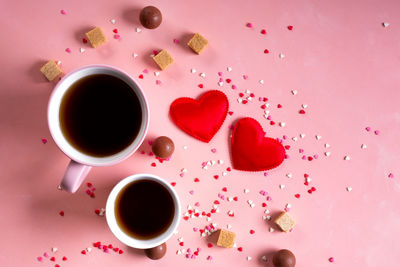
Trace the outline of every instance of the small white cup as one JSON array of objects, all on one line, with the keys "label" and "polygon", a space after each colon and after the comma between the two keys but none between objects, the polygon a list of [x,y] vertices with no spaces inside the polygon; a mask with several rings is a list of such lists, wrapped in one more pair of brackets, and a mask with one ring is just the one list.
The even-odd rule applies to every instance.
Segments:
[{"label": "small white cup", "polygon": [[[155,247],[160,245],[168,240],[172,235],[175,231],[179,224],[181,211],[180,201],[176,192],[170,184],[161,178],[157,176],[150,174],[137,174],[128,177],[122,180],[113,188],[108,197],[106,205],[106,219],[109,227],[112,233],[123,243],[130,247],[141,249],[146,249]],[[115,205],[116,199],[121,190],[126,186],[131,183],[138,180],[149,180],[154,181],[165,187],[173,199],[175,209],[174,213],[173,220],[167,230],[161,234],[153,238],[145,240],[137,239],[125,233],[119,226],[116,219],[115,212]]]}]

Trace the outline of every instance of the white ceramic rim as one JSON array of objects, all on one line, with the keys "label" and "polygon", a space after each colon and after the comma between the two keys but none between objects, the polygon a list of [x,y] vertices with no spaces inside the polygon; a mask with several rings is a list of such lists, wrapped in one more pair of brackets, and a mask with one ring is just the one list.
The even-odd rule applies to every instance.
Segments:
[{"label": "white ceramic rim", "polygon": [[[181,208],[178,195],[171,185],[160,177],[150,174],[136,174],[128,177],[122,180],[117,184],[113,188],[108,197],[106,205],[106,220],[109,227],[111,231],[120,241],[128,246],[140,249],[144,249],[151,248],[158,246],[165,242],[172,236],[179,224],[180,220]],[[115,213],[115,202],[118,195],[121,190],[128,184],[132,182],[139,180],[151,180],[157,182],[166,188],[171,195],[173,199],[175,207],[174,217],[171,224],[165,232],[158,236],[151,239],[145,240],[136,239],[126,234],[119,226],[116,220]]]},{"label": "white ceramic rim", "polygon": [[[139,147],[145,138],[148,128],[150,115],[146,97],[145,96],[143,91],[135,80],[127,73],[117,68],[106,65],[87,65],[73,71],[66,75],[56,86],[51,94],[48,106],[48,123],[51,135],[58,147],[70,158],[75,161],[85,165],[96,166],[105,166],[115,164],[131,156]],[[138,135],[133,142],[133,143],[123,150],[113,155],[105,157],[95,157],[82,153],[71,145],[66,139],[61,130],[59,119],[59,114],[60,106],[63,96],[73,83],[86,76],[94,74],[108,74],[119,78],[128,84],[136,94],[140,102],[142,113],[142,121]]]}]

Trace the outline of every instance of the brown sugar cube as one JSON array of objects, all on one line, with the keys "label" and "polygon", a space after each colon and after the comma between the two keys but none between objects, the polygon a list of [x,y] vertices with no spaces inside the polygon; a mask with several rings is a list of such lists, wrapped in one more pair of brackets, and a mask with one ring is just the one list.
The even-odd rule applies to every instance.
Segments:
[{"label": "brown sugar cube", "polygon": [[101,28],[100,27],[96,27],[90,31],[86,33],[86,35],[91,44],[93,48],[96,48],[103,44],[107,41],[105,36]]},{"label": "brown sugar cube", "polygon": [[43,66],[42,66],[40,70],[49,81],[52,81],[56,79],[57,77],[63,73],[61,69],[59,67],[54,60],[50,60]]},{"label": "brown sugar cube", "polygon": [[162,70],[164,70],[170,65],[174,62],[174,60],[171,56],[166,50],[163,50],[158,53],[158,54],[153,57],[153,59]]},{"label": "brown sugar cube", "polygon": [[219,231],[218,241],[217,239],[217,245],[226,248],[231,248],[233,247],[236,235],[235,233],[225,230],[221,229]]},{"label": "brown sugar cube", "polygon": [[206,39],[198,33],[196,33],[187,44],[195,53],[200,54],[208,44],[208,40]]},{"label": "brown sugar cube", "polygon": [[281,230],[285,232],[289,232],[295,225],[296,223],[294,219],[287,213],[286,212],[282,212],[275,220],[274,222],[278,225]]}]

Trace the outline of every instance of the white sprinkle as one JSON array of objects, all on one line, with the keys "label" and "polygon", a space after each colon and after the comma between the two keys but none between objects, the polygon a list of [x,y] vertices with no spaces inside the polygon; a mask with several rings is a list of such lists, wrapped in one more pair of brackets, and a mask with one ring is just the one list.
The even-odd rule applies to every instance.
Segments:
[{"label": "white sprinkle", "polygon": [[106,210],[103,208],[101,208],[99,214],[99,216],[104,216]]},{"label": "white sprinkle", "polygon": [[58,190],[62,190],[62,189],[61,185],[58,185],[57,188]]},{"label": "white sprinkle", "polygon": [[229,229],[231,229],[233,227],[229,224],[227,224],[226,228]]},{"label": "white sprinkle", "polygon": [[134,58],[138,57],[138,54],[137,53],[133,53],[132,55]]},{"label": "white sprinkle", "polygon": [[267,215],[266,218],[269,222],[271,220],[271,216],[269,215]]},{"label": "white sprinkle", "polygon": [[332,153],[328,151],[324,153],[326,157],[327,156],[330,156],[331,154]]},{"label": "white sprinkle", "polygon": [[260,85],[261,84],[264,84],[264,80],[260,79],[262,80],[259,80]]},{"label": "white sprinkle", "polygon": [[232,68],[231,67],[227,67],[227,71],[230,72],[232,71]]},{"label": "white sprinkle", "polygon": [[116,22],[116,20],[114,19],[110,19],[110,23],[113,24],[117,23]]},{"label": "white sprinkle", "polygon": [[160,72],[156,71],[155,73],[154,71],[154,74],[157,78],[160,74]]},{"label": "white sprinkle", "polygon": [[208,166],[211,166],[212,165],[212,161],[210,159],[207,163]]},{"label": "white sprinkle", "polygon": [[54,246],[51,250],[53,251],[51,252],[55,252],[53,253],[57,252],[58,249],[55,247]]},{"label": "white sprinkle", "polygon": [[363,149],[367,148],[368,147],[364,144],[362,144],[361,147]]},{"label": "white sprinkle", "polygon": [[306,136],[303,132],[301,135],[300,133],[300,137],[303,138]]},{"label": "white sprinkle", "polygon": [[264,110],[264,112],[267,116],[268,114],[269,116],[270,110]]},{"label": "white sprinkle", "polygon": [[219,87],[220,86],[223,86],[223,82],[218,82]]},{"label": "white sprinkle", "polygon": [[205,171],[206,170],[208,169],[208,166],[206,165],[202,167]]},{"label": "white sprinkle", "polygon": [[138,27],[136,29],[137,34],[138,32],[139,34],[142,30]]},{"label": "white sprinkle", "polygon": [[252,204],[254,202],[251,200],[246,201],[249,203],[247,204]]},{"label": "white sprinkle", "polygon": [[267,208],[264,212],[265,214],[269,214],[270,212]]},{"label": "white sprinkle", "polygon": [[173,233],[174,235],[178,234],[178,230],[176,229]]},{"label": "white sprinkle", "polygon": [[251,91],[247,89],[245,92],[246,94],[250,94],[251,92]]},{"label": "white sprinkle", "polygon": [[237,101],[238,103],[242,103],[243,100],[240,98],[238,98]]},{"label": "white sprinkle", "polygon": [[228,215],[233,215],[234,214],[233,210],[229,210],[228,213]]},{"label": "white sprinkle", "polygon": [[386,28],[387,27],[391,24],[388,24],[390,23],[384,22],[383,21],[382,26]]},{"label": "white sprinkle", "polygon": [[86,250],[89,254],[90,253],[92,249],[93,248],[87,247]]},{"label": "white sprinkle", "polygon": [[286,123],[284,122],[279,122],[279,126],[281,127],[285,127]]},{"label": "white sprinkle", "polygon": [[283,53],[280,53],[279,56],[279,58],[283,59],[285,56]]},{"label": "white sprinkle", "polygon": [[86,52],[85,51],[85,49],[84,48],[80,48],[80,53]]},{"label": "white sprinkle", "polygon": [[293,137],[292,140],[296,142],[298,139],[297,137]]},{"label": "white sprinkle", "polygon": [[181,249],[181,253],[183,254],[186,253],[186,249]]},{"label": "white sprinkle", "polygon": [[248,256],[247,255],[247,260],[250,261],[252,260],[252,257]]},{"label": "white sprinkle", "polygon": [[224,171],[223,173],[222,171],[222,176],[226,176],[228,173]]},{"label": "white sprinkle", "polygon": [[344,158],[344,160],[350,160],[350,156],[346,155]]},{"label": "white sprinkle", "polygon": [[320,140],[322,137],[323,136],[317,135],[314,137],[318,140]]},{"label": "white sprinkle", "polygon": [[274,232],[274,228],[270,227],[269,230],[269,232],[272,232],[270,233]]},{"label": "white sprinkle", "polygon": [[250,204],[251,209],[252,208],[256,207],[255,206],[254,202],[253,204]]},{"label": "white sprinkle", "polygon": [[150,54],[150,57],[153,58],[154,58],[155,55],[154,54]]},{"label": "white sprinkle", "polygon": [[187,169],[186,168],[182,168],[181,171],[182,173],[186,173],[187,171]]},{"label": "white sprinkle", "polygon": [[325,148],[329,148],[331,146],[327,143],[323,146],[325,146]]},{"label": "white sprinkle", "polygon": [[191,73],[196,73],[196,69],[192,68],[191,71]]},{"label": "white sprinkle", "polygon": [[306,180],[307,182],[311,182],[312,179],[309,177],[307,177]]},{"label": "white sprinkle", "polygon": [[233,246],[235,249],[237,246],[237,244],[235,242]]},{"label": "white sprinkle", "polygon": [[302,106],[305,110],[308,106],[307,104],[302,104]]},{"label": "white sprinkle", "polygon": [[176,253],[177,255],[181,255],[182,254],[180,250],[177,250]]},{"label": "white sprinkle", "polygon": [[204,78],[206,75],[205,73],[200,73],[200,76]]},{"label": "white sprinkle", "polygon": [[183,148],[185,150],[187,150],[188,146],[186,145],[184,145]]},{"label": "white sprinkle", "polygon": [[352,187],[346,187],[346,189],[349,193],[350,192],[352,191]]},{"label": "white sprinkle", "polygon": [[215,160],[211,160],[211,164],[212,166],[216,164],[216,161]]},{"label": "white sprinkle", "polygon": [[268,114],[264,114],[264,116],[267,120],[269,116]]},{"label": "white sprinkle", "polygon": [[284,184],[280,184],[279,187],[280,189],[284,189],[285,187],[285,185]]},{"label": "white sprinkle", "polygon": [[206,235],[206,233],[204,232],[200,235],[203,237],[207,236]]},{"label": "white sprinkle", "polygon": [[183,242],[184,241],[183,237],[179,237],[181,238],[178,238],[178,242]]},{"label": "white sprinkle", "polygon": [[212,218],[208,217],[206,219],[208,222],[212,220],[210,219]]},{"label": "white sprinkle", "polygon": [[228,197],[228,201],[230,202],[233,201],[233,197]]},{"label": "white sprinkle", "polygon": [[293,90],[291,91],[293,95],[297,95],[298,91],[297,90]]},{"label": "white sprinkle", "polygon": [[289,178],[292,178],[292,174],[290,173],[289,173],[285,175]]},{"label": "white sprinkle", "polygon": [[59,59],[56,63],[58,65],[60,65],[62,63]]},{"label": "white sprinkle", "polygon": [[287,205],[286,203],[286,208],[291,208],[292,206],[289,202]]},{"label": "white sprinkle", "polygon": [[250,190],[248,189],[244,189],[244,193],[246,193],[246,194],[250,192]]},{"label": "white sprinkle", "polygon": [[267,218],[268,217],[264,215],[262,216],[263,220],[266,220]]},{"label": "white sprinkle", "polygon": [[261,257],[262,261],[267,261],[267,257],[264,255],[263,257],[262,255],[262,259]]},{"label": "white sprinkle", "polygon": [[224,161],[222,160],[218,160],[218,164],[220,164],[220,165],[224,163]]}]

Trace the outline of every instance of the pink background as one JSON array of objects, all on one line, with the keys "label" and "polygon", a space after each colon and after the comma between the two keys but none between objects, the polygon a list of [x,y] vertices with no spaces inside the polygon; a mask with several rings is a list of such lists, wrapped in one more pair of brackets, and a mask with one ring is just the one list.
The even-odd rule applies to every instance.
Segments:
[{"label": "pink background", "polygon": [[[98,266],[270,266],[271,255],[276,249],[287,248],[295,253],[299,267],[350,266],[398,266],[396,251],[400,251],[398,239],[400,235],[400,146],[398,139],[400,132],[399,86],[400,82],[400,2],[394,0],[322,1],[318,0],[280,1],[126,1],[26,1],[4,1],[0,2],[2,38],[0,45],[2,68],[0,75],[1,179],[0,198],[2,217],[1,221],[0,266]],[[151,167],[156,158],[137,152],[125,162],[114,166],[93,168],[87,179],[97,187],[94,200],[85,193],[85,185],[74,195],[56,190],[69,160],[51,140],[46,120],[47,102],[55,83],[48,83],[39,71],[40,66],[49,59],[61,60],[65,73],[86,64],[109,64],[123,69],[136,78],[145,91],[149,101],[151,116],[148,140],[160,135],[168,135],[175,141],[176,151],[171,161]],[[155,262],[146,258],[141,251],[125,247],[109,231],[104,217],[97,216],[93,210],[104,207],[108,193],[118,181],[131,174],[150,172],[175,183],[184,211],[187,205],[200,201],[199,209],[208,211],[219,193],[240,198],[238,202],[220,201],[220,213],[213,215],[211,220],[224,229],[229,222],[237,236],[237,245],[243,247],[243,253],[236,249],[208,248],[206,240],[193,231],[193,227],[204,227],[207,223],[204,217],[181,222],[178,234],[168,241],[168,253],[162,260]],[[229,125],[242,116],[250,116],[260,121],[268,136],[279,137],[287,134],[290,159],[268,174],[233,171],[223,178],[221,174],[230,164],[228,141]],[[220,89],[228,95],[232,114],[209,144],[198,141],[177,128],[168,117],[169,104],[181,96],[196,97],[208,89]],[[262,220],[264,197],[257,192],[267,190],[272,198],[267,204],[273,215],[291,203],[291,213],[298,223],[292,233],[269,232],[270,223]],[[134,31],[138,25],[138,10],[150,4],[160,7],[164,18],[162,25],[156,30]],[[167,49],[174,57],[176,63],[157,77],[152,73],[158,70],[149,56],[154,49]],[[102,27],[110,41],[96,50],[81,42],[84,32],[94,26]],[[185,45],[189,35],[198,31],[211,42],[201,56],[192,53]],[[123,249],[125,254],[105,253],[95,249],[86,256],[79,252],[97,241],[110,243]],[[287,127],[271,126],[260,108],[259,96],[269,98],[271,115],[275,122],[285,122]],[[193,261],[175,253],[178,248],[203,249]],[[247,105],[237,103],[238,94],[248,89],[257,96]],[[233,91],[228,83],[218,87],[219,70],[238,87]],[[217,164],[206,171],[201,168],[202,161],[223,159],[224,165]],[[55,263],[46,258],[41,263],[36,259],[45,252],[57,258]],[[318,154],[319,158],[312,161],[301,160],[300,147],[306,156]],[[309,187],[304,185],[304,173],[308,173],[312,179]],[[120,41],[113,38],[113,28],[120,30]],[[307,136],[294,142],[291,138],[303,132]],[[305,115],[298,114],[302,104],[308,104]],[[150,151],[146,140],[139,151]],[[314,185],[318,190],[310,195],[306,190]],[[182,167],[188,170],[184,177],[178,176]],[[235,218],[227,216],[227,210],[235,210]],[[250,208],[246,200],[253,200],[257,207]],[[180,247],[177,240],[180,236],[184,238],[184,246]],[[142,80],[137,78],[145,69],[149,70]],[[259,258],[267,254],[268,263],[263,263]],[[246,28],[247,21],[253,23],[253,28]],[[48,144],[42,144],[41,138],[48,138]],[[173,44],[173,38],[180,39],[180,44]],[[332,153],[330,157],[324,157],[325,150]],[[68,46],[73,51],[69,54],[64,51]],[[293,32],[287,29],[288,24],[294,26]],[[162,80],[162,85],[156,85],[155,79]],[[298,90],[298,95],[292,95],[290,90]],[[83,54],[78,51],[80,47],[87,49]],[[52,247],[58,247],[56,254],[51,252]],[[264,27],[268,35],[259,34]],[[373,129],[370,133],[365,130],[368,125]],[[195,177],[201,179],[199,183],[192,182]],[[132,56],[133,51],[139,55],[135,60]],[[64,218],[58,214],[62,209],[65,213]],[[212,177],[217,174],[221,176],[217,181]],[[384,29],[382,22],[391,23]],[[283,105],[282,109],[275,108],[278,103]],[[342,160],[348,154],[352,160]],[[226,185],[228,193],[220,191]],[[334,256],[334,264],[327,260]],[[65,8],[67,15],[59,14]],[[300,200],[293,196],[301,193]],[[244,195],[244,188],[251,190]],[[262,53],[267,47],[269,54]],[[62,256],[69,258],[63,263]],[[197,87],[202,82],[204,89]]]}]

